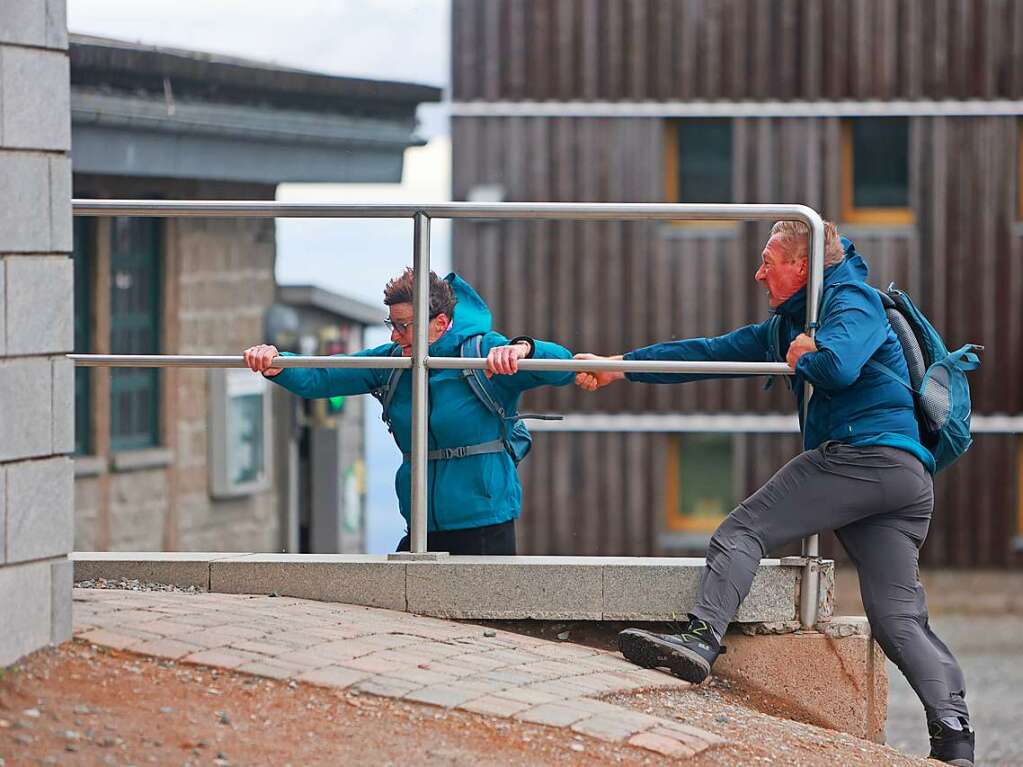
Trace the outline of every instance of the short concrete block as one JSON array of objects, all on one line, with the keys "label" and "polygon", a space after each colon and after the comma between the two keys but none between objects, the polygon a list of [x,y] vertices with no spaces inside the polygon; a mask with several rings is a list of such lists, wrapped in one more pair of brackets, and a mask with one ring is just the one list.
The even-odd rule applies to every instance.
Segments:
[{"label": "short concrete block", "polygon": [[70,453],[74,451],[75,426],[75,408],[74,365],[70,360],[57,359],[52,361],[52,452],[57,453]]},{"label": "short concrete block", "polygon": [[484,619],[560,619],[599,620],[602,616],[602,577],[600,564],[575,561],[571,558],[539,557],[452,557],[447,563],[408,563],[407,592],[409,612],[445,618]]},{"label": "short concrete block", "polygon": [[46,0],[46,47],[64,50],[68,49],[68,36],[66,12],[66,0]]},{"label": "short concrete block", "polygon": [[[6,356],[6,328],[5,317],[6,313],[5,292],[6,290],[5,285],[6,263],[4,259],[0,258],[0,357]],[[2,109],[2,103],[0,103],[0,109]]]},{"label": "short concrete block", "polygon": [[[5,147],[54,151],[67,151],[70,147],[70,84],[68,55],[64,52],[24,48],[7,48],[3,54],[2,82],[4,103],[3,116],[3,142]],[[40,14],[43,18],[45,35],[45,11],[41,9]]]},{"label": "short concrete block", "polygon": [[[605,620],[682,620],[695,603],[698,584],[703,568],[703,560],[686,558],[639,558],[630,563],[626,559],[604,566],[603,612]],[[741,622],[783,621],[795,619],[797,610],[799,568],[781,566],[777,560],[764,560],[755,577],[749,594],[740,607],[735,620]]]},{"label": "short concrete block", "polygon": [[113,580],[123,579],[168,584],[186,588],[190,586],[208,590],[210,561],[235,555],[225,553],[153,552],[74,552],[70,557],[74,564],[74,578],[76,582],[100,579]]},{"label": "short concrete block", "polygon": [[37,0],[4,0],[3,7],[3,12],[0,16],[0,43],[42,46],[46,44],[46,18],[44,5]]},{"label": "short concrete block", "polygon": [[51,563],[51,633],[50,642],[55,646],[71,639],[73,627],[72,611],[73,565],[69,559],[62,559]]},{"label": "short concrete block", "polygon": [[58,457],[49,459],[8,464],[6,472],[7,494],[7,562],[25,561],[66,555],[73,546],[73,463],[68,457]]},{"label": "short concrete block", "polygon": [[21,657],[48,644],[51,638],[51,609],[50,563],[45,561],[0,567],[0,603],[3,607],[3,629],[0,633],[0,668],[7,667]]},{"label": "short concrete block", "polygon": [[270,594],[275,592],[280,595],[330,602],[339,602],[402,611],[406,610],[405,585],[405,563],[387,562],[383,556],[361,555],[319,555],[253,554],[214,561],[210,567],[210,589],[217,592]]},{"label": "short concrete block", "polygon": [[65,256],[40,257],[27,256],[7,259],[7,355],[25,355],[45,353],[63,353],[73,349],[73,307],[70,298],[73,293],[73,261]]},{"label": "short concrete block", "polygon": [[72,179],[71,158],[66,155],[49,157],[50,173],[50,185],[51,251],[70,253],[73,247],[73,233],[71,203],[72,189]]},{"label": "short concrete block", "polygon": [[871,637],[863,633],[863,619],[849,621],[854,624],[851,633],[840,628],[846,619],[833,619],[827,626],[829,634],[814,632],[750,636],[729,633],[724,640],[729,652],[720,657],[714,668],[715,674],[733,679],[766,695],[780,700],[801,720],[877,742],[884,742],[887,701],[887,677],[884,656]]},{"label": "short concrete block", "polygon": [[4,427],[4,434],[0,444],[0,461],[10,461],[51,454],[52,440],[51,424],[52,412],[52,372],[50,359],[0,359],[0,422]]},{"label": "short concrete block", "polygon": [[0,566],[6,562],[6,530],[7,526],[6,511],[6,467],[0,463]]},{"label": "short concrete block", "polygon": [[0,179],[17,179],[18,183],[7,183],[0,185],[0,252],[49,252],[52,237],[49,212],[50,201],[50,182],[49,159],[45,154],[30,152],[0,150]]}]

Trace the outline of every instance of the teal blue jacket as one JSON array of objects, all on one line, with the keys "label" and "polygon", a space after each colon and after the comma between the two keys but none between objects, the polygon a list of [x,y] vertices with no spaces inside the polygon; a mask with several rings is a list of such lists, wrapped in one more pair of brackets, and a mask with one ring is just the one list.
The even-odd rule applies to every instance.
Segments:
[{"label": "teal blue jacket", "polygon": [[[804,449],[810,450],[831,439],[855,445],[887,445],[912,453],[933,473],[935,465],[933,456],[921,443],[912,397],[907,389],[869,365],[867,360],[875,359],[908,381],[908,370],[900,344],[889,323],[877,292],[867,284],[868,267],[849,240],[843,239],[846,256],[842,262],[826,269],[824,276],[824,309],[815,339],[818,351],[804,354],[797,363],[791,383],[803,431]],[[807,291],[804,287],[774,310],[781,318],[782,349],[774,351],[770,320],[746,326],[719,337],[687,339],[657,344],[624,354],[626,360],[679,360],[764,362],[784,358],[791,342],[804,330]],[[676,383],[713,377],[704,375],[628,373],[629,380],[657,383]],[[803,381],[809,381],[815,388],[803,423]]]},{"label": "teal blue jacket", "polygon": [[[428,461],[429,512],[428,531],[464,529],[502,523],[517,518],[521,510],[521,487],[512,458],[504,451],[452,459]],[[477,399],[459,370],[429,370],[428,449],[452,448],[488,442],[501,438],[500,421]],[[492,316],[486,304],[470,285],[454,273],[444,278],[452,285],[457,300],[452,327],[429,347],[429,356],[459,357],[462,340],[482,333],[482,356],[486,356],[491,348],[507,344],[509,339],[492,329]],[[286,368],[269,380],[300,396],[310,398],[365,394],[386,385],[391,369]],[[517,413],[521,393],[543,385],[564,385],[573,381],[573,373],[562,372],[521,371],[514,375],[496,375],[490,379],[491,388],[509,414]],[[411,373],[403,370],[389,408],[394,438],[403,454],[411,451]],[[410,517],[411,464],[407,458],[397,470],[395,485],[400,511],[408,524]],[[551,342],[535,341],[534,358],[571,358],[571,351]],[[358,352],[353,356],[391,356],[395,344],[387,344]]]}]

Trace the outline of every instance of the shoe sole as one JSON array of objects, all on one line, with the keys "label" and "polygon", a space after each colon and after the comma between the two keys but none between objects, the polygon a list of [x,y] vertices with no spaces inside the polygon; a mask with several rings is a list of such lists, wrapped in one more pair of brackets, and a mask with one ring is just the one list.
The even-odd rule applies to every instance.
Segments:
[{"label": "shoe sole", "polygon": [[652,635],[626,630],[618,635],[619,649],[628,661],[645,668],[667,668],[671,674],[693,684],[701,684],[710,674],[710,664],[696,653],[662,641]]}]

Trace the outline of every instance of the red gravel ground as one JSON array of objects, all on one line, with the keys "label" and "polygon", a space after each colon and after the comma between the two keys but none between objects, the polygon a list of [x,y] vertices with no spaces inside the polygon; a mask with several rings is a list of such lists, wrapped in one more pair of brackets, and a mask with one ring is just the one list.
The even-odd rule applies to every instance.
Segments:
[{"label": "red gravel ground", "polygon": [[[0,675],[0,766],[49,764],[64,765],[299,765],[523,765],[666,765],[678,762],[642,750],[575,735],[568,731],[358,694],[178,664],[73,642],[34,654]],[[856,738],[760,713],[717,684],[694,690],[640,693],[616,698],[618,702],[701,727],[728,738],[733,744],[713,748],[686,763],[692,766],[770,764],[817,766],[918,765],[925,763]]]},{"label": "red gravel ground", "polygon": [[399,701],[178,664],[73,642],[31,655],[0,677],[0,753],[5,765],[219,765],[373,765],[668,765],[671,760],[632,747],[609,744],[562,730]]}]

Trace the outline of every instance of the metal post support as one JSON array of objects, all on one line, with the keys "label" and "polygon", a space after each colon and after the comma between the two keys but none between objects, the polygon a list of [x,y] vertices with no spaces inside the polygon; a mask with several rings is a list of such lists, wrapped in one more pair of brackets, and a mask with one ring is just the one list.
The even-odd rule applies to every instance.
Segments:
[{"label": "metal post support", "polygon": [[414,554],[425,553],[427,548],[428,485],[427,480],[428,425],[429,417],[428,384],[428,339],[430,315],[430,220],[424,213],[415,213],[414,220],[413,266],[414,270],[412,373],[412,415],[410,552]]},{"label": "metal post support", "polygon": [[[810,232],[808,247],[808,267],[806,321],[806,332],[812,339],[816,333],[820,303],[823,291],[824,249],[825,234],[823,222],[818,215],[808,221]],[[819,534],[814,534],[805,538],[802,543],[802,554],[808,560],[803,569],[800,593],[800,622],[804,630],[812,630],[817,622],[819,595]],[[812,386],[804,381],[803,404],[803,426],[805,430],[809,401],[812,395]]]}]

